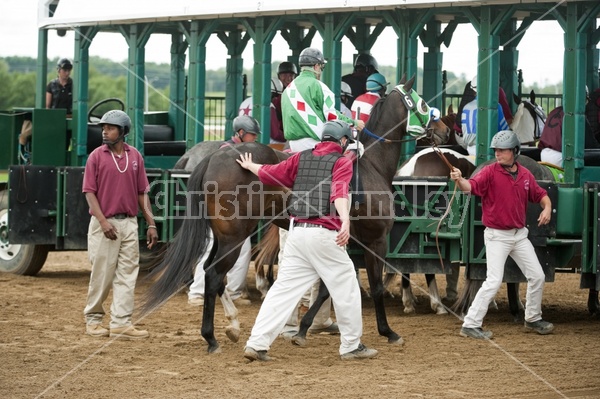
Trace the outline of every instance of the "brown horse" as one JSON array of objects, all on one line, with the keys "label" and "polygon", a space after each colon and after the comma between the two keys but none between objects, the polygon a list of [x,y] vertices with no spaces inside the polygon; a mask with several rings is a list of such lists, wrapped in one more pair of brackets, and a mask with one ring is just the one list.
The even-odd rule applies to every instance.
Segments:
[{"label": "brown horse", "polygon": [[[449,167],[446,162],[461,170],[463,176],[469,178],[475,169],[475,165],[469,157],[450,149],[445,148],[439,149],[447,161],[443,161],[439,153],[432,148],[428,148],[420,151],[403,164],[397,173],[397,176],[424,177],[448,177],[450,172]],[[438,314],[446,314],[448,313],[444,305],[442,304],[434,274],[425,274],[426,282],[428,287],[431,309]],[[406,273],[402,273],[402,300],[405,313],[415,313],[416,298],[412,292],[410,281],[410,274]],[[456,299],[459,268],[458,264],[451,267],[451,274],[447,275],[447,284],[446,297],[450,302]],[[396,273],[388,273],[385,278],[384,285],[387,287],[395,279]]]},{"label": "brown horse", "polygon": [[[208,229],[212,227],[216,247],[205,266],[206,280],[201,334],[208,343],[208,352],[213,353],[221,350],[214,334],[214,315],[216,295],[226,295],[224,278],[238,257],[241,244],[256,228],[261,219],[287,229],[286,197],[290,191],[282,187],[265,186],[251,173],[239,167],[236,161],[242,152],[251,152],[255,162],[265,164],[277,163],[279,159],[275,151],[266,146],[252,143],[235,146],[217,151],[200,163],[194,170],[188,182],[187,214],[180,229],[159,259],[152,275],[157,278],[149,290],[141,312],[146,313],[157,307],[188,283],[198,259],[205,249]],[[406,140],[407,131],[418,131],[435,137],[439,144],[447,139],[448,129],[440,120],[431,120],[428,124],[419,126],[410,125],[409,114],[417,112],[429,116],[429,108],[412,89],[414,78],[396,88],[391,93],[375,105],[365,130],[360,139],[366,151],[358,163],[358,170],[363,182],[364,195],[368,200],[351,207],[351,235],[364,249],[371,294],[375,303],[378,331],[392,343],[402,344],[402,338],[389,327],[383,302],[382,270],[387,248],[387,237],[392,225],[393,196],[391,192],[391,184],[401,152],[400,143]],[[232,324],[227,329],[227,336],[236,342],[240,332],[237,309],[224,309]],[[414,100],[406,102],[407,96]]]}]

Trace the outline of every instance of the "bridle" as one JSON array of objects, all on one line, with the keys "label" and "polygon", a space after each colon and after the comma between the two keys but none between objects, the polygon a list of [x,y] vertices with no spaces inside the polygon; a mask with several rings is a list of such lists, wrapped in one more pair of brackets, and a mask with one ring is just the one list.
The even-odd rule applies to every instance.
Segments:
[{"label": "bridle", "polygon": [[[425,137],[433,143],[432,134],[440,137],[431,126],[432,122],[440,120],[440,112],[437,108],[430,107],[425,103],[413,89],[406,91],[403,86],[399,85],[392,89],[399,93],[408,112],[408,116],[405,120],[407,124],[406,130],[410,137],[399,139],[388,139],[378,135],[365,128],[362,131],[368,136],[379,142],[388,143],[400,143],[419,140]],[[421,104],[421,109],[425,108],[424,112],[417,107]]]}]

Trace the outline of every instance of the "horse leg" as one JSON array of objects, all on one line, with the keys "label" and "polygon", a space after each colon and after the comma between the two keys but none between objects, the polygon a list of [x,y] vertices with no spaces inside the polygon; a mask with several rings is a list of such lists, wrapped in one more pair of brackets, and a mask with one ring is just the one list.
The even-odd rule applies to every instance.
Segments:
[{"label": "horse leg", "polygon": [[226,288],[223,293],[220,297],[224,310],[225,315],[230,322],[230,325],[226,327],[226,334],[229,339],[234,343],[238,342],[240,334],[240,323],[238,319],[238,311],[233,302]]},{"label": "horse leg", "polygon": [[446,295],[443,299],[451,303],[456,302],[458,295],[458,284],[460,272],[460,266],[457,262],[450,265],[451,273],[446,274]]},{"label": "horse leg", "polygon": [[394,281],[397,275],[398,274],[389,272],[385,274],[383,282],[385,293],[391,298],[395,298],[395,296],[393,292],[393,287],[391,287],[392,282]]},{"label": "horse leg", "polygon": [[404,314],[415,314],[415,307],[417,300],[412,291],[410,280],[410,274],[406,273],[402,273],[402,301],[404,308]]},{"label": "horse leg", "polygon": [[226,274],[238,258],[243,241],[235,246],[218,246],[215,257],[216,261],[208,266],[205,270],[205,288],[203,313],[201,330],[201,334],[208,344],[208,353],[220,353],[221,349],[214,335],[214,316],[216,300],[216,296],[226,296],[225,300],[222,299],[225,308],[225,312],[231,323],[227,328],[227,336],[231,339],[237,335],[239,339],[239,322],[237,319],[238,314],[233,303],[226,293],[224,279]]},{"label": "horse leg", "polygon": [[442,304],[434,274],[425,274],[427,285],[429,290],[430,302],[431,309],[438,315],[443,315],[448,313],[444,305]]},{"label": "horse leg", "polygon": [[513,322],[522,322],[523,318],[520,313],[520,312],[523,307],[519,297],[519,283],[507,283],[507,292],[509,307],[510,312],[513,317]]},{"label": "horse leg", "polygon": [[303,347],[306,346],[306,335],[308,330],[312,324],[315,317],[318,312],[323,304],[328,299],[330,295],[326,285],[321,282],[319,289],[318,294],[315,301],[306,313],[302,318],[300,324],[298,333],[291,338],[291,342],[296,345]]},{"label": "horse leg", "polygon": [[589,289],[587,305],[588,307],[588,311],[593,315],[600,315],[599,310],[600,310],[599,293],[598,291],[593,289]]},{"label": "horse leg", "polygon": [[374,245],[370,245],[365,252],[365,263],[367,266],[367,271],[371,295],[373,299],[375,307],[378,331],[380,335],[387,337],[389,343],[403,345],[403,339],[389,327],[386,315],[383,296],[384,290],[382,277],[383,269],[383,260],[385,257],[387,245],[384,236]]},{"label": "horse leg", "polygon": [[[261,300],[264,300],[270,286],[269,282],[267,278],[267,274],[265,272],[265,264],[255,264],[255,274],[256,286],[257,290],[261,293]],[[268,266],[272,268],[272,265]]]}]

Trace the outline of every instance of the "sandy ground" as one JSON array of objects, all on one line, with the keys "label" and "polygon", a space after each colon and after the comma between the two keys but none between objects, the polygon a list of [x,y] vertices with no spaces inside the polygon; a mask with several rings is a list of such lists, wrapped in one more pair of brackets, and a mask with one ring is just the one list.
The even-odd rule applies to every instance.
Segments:
[{"label": "sandy ground", "polygon": [[[241,354],[260,305],[252,273],[248,279],[254,304],[241,310],[242,335],[238,343],[229,342],[224,331],[226,324],[221,305],[217,305],[216,334],[223,350],[221,354],[207,355],[205,343],[199,335],[200,309],[188,306],[186,293],[177,294],[162,308],[137,324],[152,334],[148,340],[134,342],[91,337],[84,334],[83,310],[89,276],[89,267],[85,252],[50,253],[49,259],[37,278],[0,274],[0,397],[5,398],[284,398],[353,398],[374,397],[407,398],[599,398],[600,321],[588,314],[586,306],[587,293],[579,288],[579,275],[559,274],[556,282],[547,284],[544,299],[544,317],[556,325],[555,333],[546,337],[525,333],[521,325],[515,324],[509,314],[504,289],[499,295],[499,310],[490,310],[485,324],[496,336],[490,343],[459,337],[460,320],[455,316],[435,316],[429,308],[421,276],[414,276],[420,301],[416,315],[405,315],[399,298],[387,300],[388,319],[392,328],[406,339],[405,347],[392,346],[376,333],[374,309],[370,299],[363,300],[364,343],[379,350],[378,358],[365,361],[342,362],[337,355],[339,336],[309,335],[309,347],[298,348],[281,339],[276,340],[270,352],[275,361],[249,363]],[[148,286],[148,282],[140,279],[136,292],[138,299]]]}]

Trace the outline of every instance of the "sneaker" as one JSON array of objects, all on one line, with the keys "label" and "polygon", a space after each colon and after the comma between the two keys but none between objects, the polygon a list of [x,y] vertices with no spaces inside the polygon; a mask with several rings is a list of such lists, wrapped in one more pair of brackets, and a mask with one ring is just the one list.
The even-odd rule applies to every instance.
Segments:
[{"label": "sneaker", "polygon": [[460,335],[464,337],[468,337],[476,339],[491,339],[493,335],[494,334],[490,331],[485,331],[480,327],[476,328],[472,328],[462,327],[460,331]]},{"label": "sneaker", "polygon": [[188,305],[193,306],[202,306],[204,305],[204,301],[203,297],[190,297],[188,300]]},{"label": "sneaker", "polygon": [[144,339],[149,337],[148,331],[144,330],[139,330],[132,326],[126,326],[122,327],[116,328],[111,328],[110,333],[110,337],[128,339]]},{"label": "sneaker", "polygon": [[339,328],[336,322],[333,322],[332,324],[326,327],[322,328],[309,328],[308,332],[312,334],[327,333],[332,335],[339,334]]},{"label": "sneaker", "polygon": [[108,337],[109,335],[109,330],[101,326],[101,324],[88,324],[90,325],[86,325],[86,334],[95,337]]},{"label": "sneaker", "polygon": [[554,329],[554,325],[551,323],[540,319],[540,320],[533,322],[529,322],[525,321],[524,324],[525,329],[529,332],[534,331],[541,335],[543,335],[550,334]]},{"label": "sneaker", "polygon": [[350,352],[345,353],[340,356],[342,360],[364,359],[368,359],[376,357],[378,353],[378,351],[374,349],[370,349],[361,343],[358,348]]},{"label": "sneaker", "polygon": [[252,304],[250,300],[240,297],[234,300],[233,299],[233,304],[237,306],[249,306]]},{"label": "sneaker", "polygon": [[269,361],[273,359],[267,355],[267,350],[256,350],[250,347],[245,347],[244,353],[244,357],[249,360],[252,361]]}]

